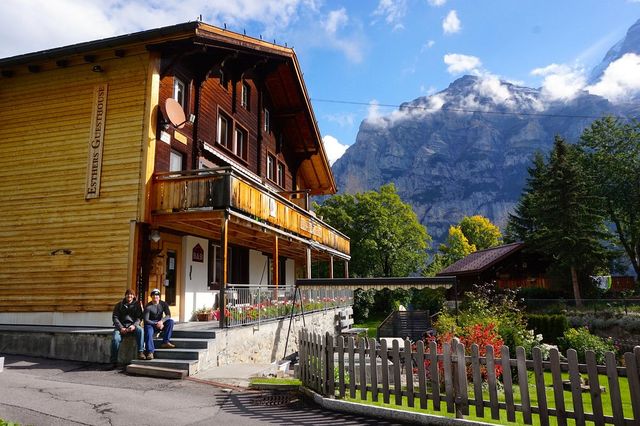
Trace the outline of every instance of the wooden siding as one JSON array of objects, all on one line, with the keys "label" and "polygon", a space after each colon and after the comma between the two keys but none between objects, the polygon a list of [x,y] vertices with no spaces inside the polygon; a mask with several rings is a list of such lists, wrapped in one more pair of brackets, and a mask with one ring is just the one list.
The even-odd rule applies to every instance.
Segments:
[{"label": "wooden siding", "polygon": [[[129,285],[128,262],[130,255],[130,222],[137,219],[140,185],[141,145],[144,122],[148,53],[141,49],[137,53],[130,50],[124,58],[96,56],[105,73],[91,72],[92,64],[79,62],[73,66],[0,79],[0,114],[4,117],[0,129],[0,203],[4,210],[0,220],[0,312],[70,312],[109,311]],[[84,193],[94,85],[101,82],[108,82],[108,95],[100,198],[85,202]]]},{"label": "wooden siding", "polygon": [[270,194],[264,189],[237,176],[228,174],[214,174],[213,170],[206,175],[181,176],[177,177],[171,175],[157,176],[154,185],[152,200],[153,212],[157,214],[171,212],[179,213],[191,210],[195,213],[202,214],[202,208],[222,209],[232,207],[265,222],[314,241],[348,255],[350,251],[350,244],[348,239],[307,212],[302,211],[291,203]]}]

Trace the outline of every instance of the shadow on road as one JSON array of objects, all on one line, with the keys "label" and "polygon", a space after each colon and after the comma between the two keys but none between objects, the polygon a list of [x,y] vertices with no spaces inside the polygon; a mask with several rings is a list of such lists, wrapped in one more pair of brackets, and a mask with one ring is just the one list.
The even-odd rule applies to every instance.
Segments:
[{"label": "shadow on road", "polygon": [[258,421],[284,425],[397,425],[402,423],[390,423],[384,420],[343,413],[339,413],[326,410],[306,400],[296,392],[266,392],[264,393],[235,393],[217,396],[216,405],[220,406],[221,410]]}]

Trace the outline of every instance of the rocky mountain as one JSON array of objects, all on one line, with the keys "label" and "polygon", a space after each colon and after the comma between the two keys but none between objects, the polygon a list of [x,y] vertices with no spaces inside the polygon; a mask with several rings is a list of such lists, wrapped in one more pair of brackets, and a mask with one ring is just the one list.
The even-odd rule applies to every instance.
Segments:
[{"label": "rocky mountain", "polygon": [[[482,214],[502,228],[520,197],[533,155],[537,150],[548,151],[557,133],[572,142],[577,141],[584,128],[603,114],[638,116],[637,103],[613,104],[606,99],[583,91],[570,101],[550,101],[542,90],[519,86],[491,76],[476,77],[467,75],[456,80],[441,92],[405,103],[391,115],[362,122],[355,142],[332,167],[340,192],[353,193],[376,188],[393,181],[403,201],[411,204],[419,219],[427,228],[436,243],[444,241],[449,226],[467,215]],[[601,64],[593,71],[592,76],[601,75],[609,63],[622,56],[630,48],[625,39],[609,52]],[[640,21],[629,32],[640,36]],[[640,46],[640,40],[630,47]]]}]

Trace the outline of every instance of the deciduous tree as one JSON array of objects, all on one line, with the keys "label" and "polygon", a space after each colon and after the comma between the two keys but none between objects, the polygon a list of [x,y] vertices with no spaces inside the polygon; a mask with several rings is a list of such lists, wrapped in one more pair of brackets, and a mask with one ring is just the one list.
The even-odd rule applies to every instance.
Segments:
[{"label": "deciduous tree", "polygon": [[595,121],[583,132],[579,146],[584,154],[585,166],[589,171],[592,178],[591,186],[603,201],[601,205],[608,219],[613,225],[618,242],[625,252],[638,276],[640,276],[640,123],[636,121],[626,123],[611,117],[607,117]]},{"label": "deciduous tree", "polygon": [[427,258],[427,251],[431,239],[426,229],[418,220],[410,205],[402,201],[397,193],[393,184],[383,185],[378,191],[369,191],[353,195],[347,194],[330,197],[321,205],[314,204],[314,209],[328,223],[347,235],[350,239],[352,259],[349,270],[351,276],[368,277],[377,277],[405,276],[419,272],[424,268]]}]

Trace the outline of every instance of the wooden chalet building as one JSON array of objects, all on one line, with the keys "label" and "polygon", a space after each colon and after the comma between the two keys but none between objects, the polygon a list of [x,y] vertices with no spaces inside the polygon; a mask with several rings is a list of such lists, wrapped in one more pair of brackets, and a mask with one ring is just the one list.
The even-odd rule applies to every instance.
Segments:
[{"label": "wooden chalet building", "polygon": [[456,262],[439,272],[436,276],[455,276],[458,281],[458,292],[473,290],[473,284],[479,284],[495,282],[499,288],[528,288],[533,287],[551,289],[551,281],[546,274],[549,263],[538,254],[524,251],[525,244],[521,242],[513,243],[477,251]]},{"label": "wooden chalet building", "polygon": [[268,284],[272,287],[291,285],[297,277],[310,277],[311,262],[328,261],[333,277],[334,259],[344,266],[336,274],[345,276],[349,258],[349,239],[309,211],[309,196],[336,193],[336,187],[294,50],[197,22],[188,23],[2,59],[0,63],[0,204],[4,210],[0,220],[0,324],[111,325],[111,309],[128,287],[137,288],[145,301],[150,288],[159,287],[177,319],[187,322],[196,308],[213,305],[219,290],[232,285]]}]

